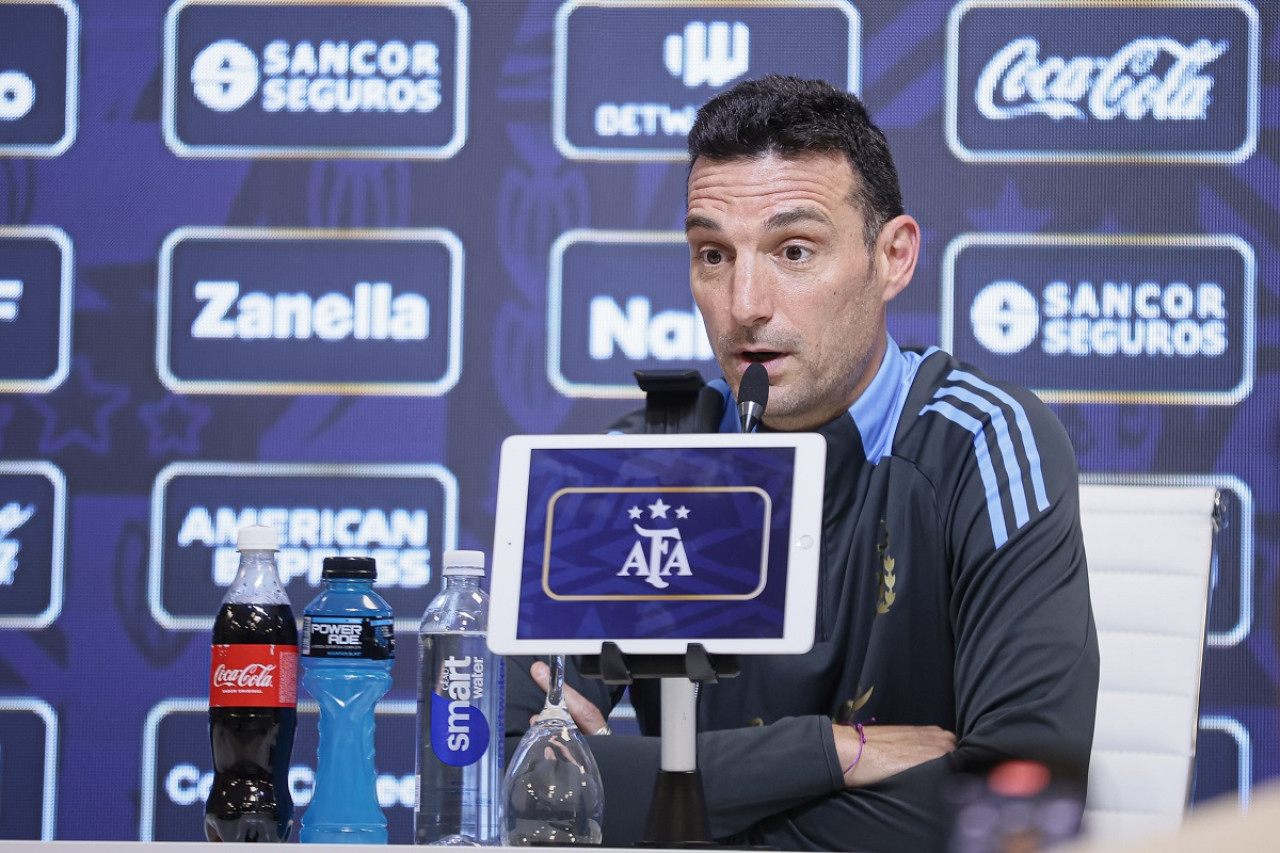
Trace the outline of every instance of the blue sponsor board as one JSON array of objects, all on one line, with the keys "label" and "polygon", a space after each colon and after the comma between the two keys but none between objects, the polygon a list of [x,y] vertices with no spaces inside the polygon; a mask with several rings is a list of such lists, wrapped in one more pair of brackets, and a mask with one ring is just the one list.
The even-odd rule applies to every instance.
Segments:
[{"label": "blue sponsor board", "polygon": [[58,742],[58,723],[56,714],[46,701],[34,697],[0,697],[0,838],[8,839],[53,840],[56,826],[56,793]]},{"label": "blue sponsor board", "polygon": [[1255,259],[1250,246],[1234,236],[1141,236],[980,234],[959,236],[948,246],[943,258],[942,347],[1001,379],[1028,386],[1049,402],[1136,402],[1192,405],[1237,403],[1252,391],[1255,366]]},{"label": "blue sponsor board", "polygon": [[70,367],[73,267],[71,241],[61,229],[42,226],[0,226],[0,392],[46,392],[54,389],[66,378]]},{"label": "blue sponsor board", "polygon": [[32,0],[25,2],[0,2],[0,156],[56,156],[64,152],[75,140],[78,110],[80,18],[78,8],[69,0]]},{"label": "blue sponsor board", "polygon": [[306,464],[302,463],[173,463],[159,473],[152,491],[148,600],[152,615],[163,628],[208,631],[237,569],[236,532],[245,525],[262,524],[276,528],[281,538],[277,559],[279,573],[297,613],[319,592],[324,557],[340,555],[374,557],[378,567],[377,588],[394,610],[398,632],[416,632],[417,623],[437,589],[436,568],[445,550],[455,547],[457,520],[457,484],[453,473],[439,465]]},{"label": "blue sponsor board", "polygon": [[1174,2],[1160,3],[970,0],[952,9],[947,30],[946,122],[948,145],[959,159],[971,162],[1130,162],[1229,163],[1244,161],[1256,149],[1260,103],[1258,14],[1247,2]]},{"label": "blue sponsor board", "polygon": [[456,0],[375,0],[348,2],[179,0],[166,15],[163,123],[166,144],[181,157],[382,157],[438,159],[453,156],[465,142],[467,125],[469,16],[464,5]]},{"label": "blue sponsor board", "polygon": [[622,398],[642,396],[633,377],[634,370],[683,368],[699,362],[715,369],[714,356],[688,286],[689,253],[683,233],[652,231],[600,231],[583,229],[564,233],[552,248],[548,284],[548,373],[551,384],[564,395],[576,397]]},{"label": "blue sponsor board", "polygon": [[821,78],[856,93],[860,84],[860,18],[854,6],[841,0],[739,3],[707,2],[670,3],[665,0],[624,0],[620,2],[586,2],[567,2],[557,13],[553,104],[555,144],[565,158],[609,160],[683,160],[686,155],[686,137],[699,105],[743,79],[774,73]]},{"label": "blue sponsor board", "polygon": [[455,385],[461,368],[463,249],[453,233],[437,229],[345,231],[275,229],[183,228],[168,236],[162,248],[157,318],[157,370],[166,387],[185,393],[277,393],[441,395]]},{"label": "blue sponsor board", "polygon": [[65,476],[54,464],[42,461],[0,461],[0,628],[40,629],[52,624],[61,612],[63,598],[66,498]]},{"label": "blue sponsor board", "polygon": [[794,448],[740,448],[730,455],[703,448],[680,448],[656,455],[631,449],[535,449],[530,459],[528,509],[517,633],[518,639],[664,639],[674,634],[704,638],[767,639],[782,637],[785,596]]},{"label": "blue sponsor board", "polygon": [[[205,802],[212,781],[213,765],[209,739],[207,699],[165,699],[150,710],[143,731],[141,811],[139,841],[205,841],[203,827]],[[415,743],[416,702],[384,701],[377,704],[374,743],[377,766],[376,784],[379,803],[387,820],[390,841],[394,844],[412,844],[415,794],[414,753],[404,745]],[[313,793],[318,743],[318,708],[301,687],[297,729],[288,778],[295,809],[291,841],[295,840]]]}]

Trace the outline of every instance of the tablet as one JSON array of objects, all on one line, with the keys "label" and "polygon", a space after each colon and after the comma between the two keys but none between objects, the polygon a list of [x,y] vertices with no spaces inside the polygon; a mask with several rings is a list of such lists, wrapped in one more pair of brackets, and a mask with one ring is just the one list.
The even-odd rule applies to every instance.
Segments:
[{"label": "tablet", "polygon": [[692,643],[721,654],[790,654],[806,652],[813,643],[819,566],[826,440],[816,433],[768,433],[764,434],[693,434],[512,436],[502,444],[492,564],[489,646],[498,654],[597,654],[605,642],[613,642],[626,654],[684,654]]}]

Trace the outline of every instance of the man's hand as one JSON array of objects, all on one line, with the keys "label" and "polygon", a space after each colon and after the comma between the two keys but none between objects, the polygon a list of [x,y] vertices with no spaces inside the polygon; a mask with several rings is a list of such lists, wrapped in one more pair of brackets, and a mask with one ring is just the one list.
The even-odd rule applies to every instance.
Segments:
[{"label": "man's hand", "polygon": [[844,778],[846,787],[855,788],[873,784],[897,773],[954,751],[957,745],[954,734],[935,726],[863,725],[864,744],[856,727],[833,723],[837,751],[842,768],[846,768]]},{"label": "man's hand", "polygon": [[[606,718],[596,706],[567,684],[564,684],[565,704],[575,724],[582,733],[591,735],[604,733],[608,731]],[[550,668],[546,662],[536,661],[530,668],[531,677],[543,691],[549,690]]]}]

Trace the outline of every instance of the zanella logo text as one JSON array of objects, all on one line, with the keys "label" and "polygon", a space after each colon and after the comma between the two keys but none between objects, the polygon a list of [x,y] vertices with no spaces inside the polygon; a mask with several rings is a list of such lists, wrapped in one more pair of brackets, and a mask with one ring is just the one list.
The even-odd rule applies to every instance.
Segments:
[{"label": "zanella logo text", "polygon": [[1205,120],[1215,80],[1202,70],[1229,49],[1226,41],[1213,43],[1203,38],[1188,46],[1168,38],[1142,38],[1133,40],[1110,57],[1040,57],[1041,47],[1035,38],[1018,38],[997,53],[981,74],[974,98],[982,115],[994,121],[1038,114],[1057,119],[1139,119],[1149,116],[1161,120]]},{"label": "zanella logo text", "polygon": [[1259,27],[1256,9],[1246,2],[1140,4],[1121,2],[1008,2],[1004,0],[965,0],[952,9],[948,26],[946,66],[946,125],[948,144],[959,159],[974,162],[1129,162],[1230,163],[1246,159],[1257,147],[1259,103]]},{"label": "zanella logo text", "polygon": [[276,665],[253,664],[237,669],[221,664],[215,668],[212,679],[214,687],[223,688],[254,688],[269,689],[274,686],[274,673],[276,669]]},{"label": "zanella logo text", "polygon": [[453,234],[436,229],[351,232],[181,228],[167,239],[162,250],[157,336],[157,369],[165,385],[182,392],[383,393],[434,395],[446,392],[458,379],[461,351],[462,246]]}]

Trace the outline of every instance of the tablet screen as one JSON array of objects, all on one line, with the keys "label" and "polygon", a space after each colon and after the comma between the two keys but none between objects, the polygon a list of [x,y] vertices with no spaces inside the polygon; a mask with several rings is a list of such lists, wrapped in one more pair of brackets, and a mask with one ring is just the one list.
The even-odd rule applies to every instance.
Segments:
[{"label": "tablet screen", "polygon": [[513,437],[503,447],[491,588],[490,644],[500,653],[595,653],[606,640],[628,653],[679,654],[695,642],[714,652],[802,652],[811,646],[825,447],[820,435],[690,435]]}]

